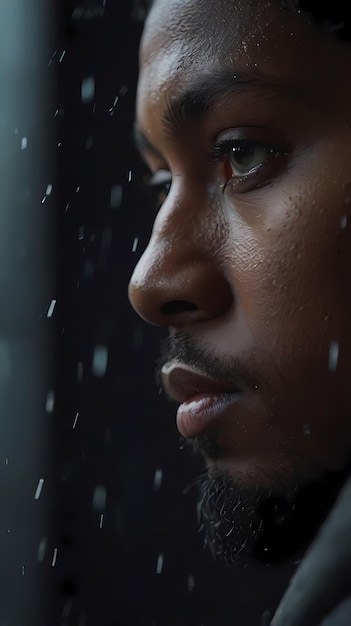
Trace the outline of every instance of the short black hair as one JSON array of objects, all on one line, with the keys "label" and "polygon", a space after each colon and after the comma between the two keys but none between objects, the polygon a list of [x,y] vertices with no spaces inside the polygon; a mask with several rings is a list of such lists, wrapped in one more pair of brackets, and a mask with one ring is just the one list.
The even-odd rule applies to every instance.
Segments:
[{"label": "short black hair", "polygon": [[[351,21],[349,8],[344,0],[280,0],[280,4],[284,9],[310,16],[313,21],[336,36],[338,38],[342,40],[351,42]],[[134,0],[133,16],[137,19],[143,21],[146,17],[153,4],[153,0]]]}]

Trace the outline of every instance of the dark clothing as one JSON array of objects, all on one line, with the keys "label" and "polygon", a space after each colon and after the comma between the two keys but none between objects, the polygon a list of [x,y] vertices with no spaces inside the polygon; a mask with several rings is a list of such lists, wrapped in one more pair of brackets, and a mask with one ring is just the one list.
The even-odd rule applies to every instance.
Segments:
[{"label": "dark clothing", "polygon": [[270,626],[351,626],[351,478],[342,490],[336,503],[291,581],[289,586],[280,603]]}]

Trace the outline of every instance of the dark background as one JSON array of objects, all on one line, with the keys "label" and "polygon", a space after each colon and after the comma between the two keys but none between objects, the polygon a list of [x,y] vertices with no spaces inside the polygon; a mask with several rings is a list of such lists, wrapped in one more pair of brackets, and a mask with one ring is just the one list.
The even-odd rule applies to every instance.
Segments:
[{"label": "dark background", "polygon": [[233,570],[217,565],[203,548],[196,521],[196,490],[184,491],[202,470],[201,463],[181,447],[175,424],[175,409],[158,391],[154,378],[154,365],[158,355],[159,341],[164,333],[143,323],[129,306],[126,289],[132,270],[147,242],[154,215],[140,185],[142,168],[132,142],[138,43],[142,26],[132,15],[132,2],[113,0],[66,0],[56,3],[57,27],[47,68],[55,77],[56,90],[51,120],[57,172],[56,272],[55,345],[55,406],[51,416],[50,455],[43,495],[35,506],[51,508],[39,559],[36,550],[28,569],[35,568],[38,582],[35,607],[33,602],[24,622],[14,618],[14,603],[21,602],[21,586],[15,596],[1,597],[0,626],[244,626],[259,625],[263,611],[274,609],[286,585],[292,567],[240,566]]}]

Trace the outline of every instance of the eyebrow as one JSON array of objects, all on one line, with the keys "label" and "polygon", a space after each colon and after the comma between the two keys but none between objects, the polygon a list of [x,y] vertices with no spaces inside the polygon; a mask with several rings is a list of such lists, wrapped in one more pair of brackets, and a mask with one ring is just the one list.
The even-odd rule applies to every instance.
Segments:
[{"label": "eyebrow", "polygon": [[[301,93],[296,86],[281,78],[274,77],[254,71],[250,72],[237,71],[233,68],[225,67],[200,74],[193,82],[191,86],[179,95],[169,97],[162,119],[163,124],[167,132],[172,135],[176,135],[178,131],[190,122],[199,122],[205,117],[212,105],[228,96],[242,93],[246,90],[254,88],[262,90],[269,89],[283,95],[291,95],[301,97]],[[159,152],[148,139],[135,121],[133,132],[135,145],[141,153],[148,152],[160,156]]]},{"label": "eyebrow", "polygon": [[190,88],[178,96],[171,97],[168,102],[163,117],[163,123],[166,129],[173,134],[187,123],[201,121],[206,115],[210,107],[216,102],[228,96],[242,92],[247,89],[258,88],[262,90],[267,88],[283,94],[292,93],[296,96],[296,90],[286,80],[255,72],[237,72],[232,68],[224,67],[201,75],[196,78]]}]

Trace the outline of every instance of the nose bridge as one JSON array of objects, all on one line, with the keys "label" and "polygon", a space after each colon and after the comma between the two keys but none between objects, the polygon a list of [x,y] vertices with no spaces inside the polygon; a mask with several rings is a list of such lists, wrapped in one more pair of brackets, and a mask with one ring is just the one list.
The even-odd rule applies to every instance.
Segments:
[{"label": "nose bridge", "polygon": [[216,235],[222,230],[216,224],[217,219],[215,214],[209,219],[208,206],[210,198],[201,196],[199,190],[185,194],[184,187],[178,184],[171,192],[157,215],[149,243],[133,273],[130,284],[129,293],[132,305],[143,318],[155,325],[180,326],[190,322],[201,321],[219,316],[232,305],[232,291],[220,267],[218,250],[221,244]]}]

